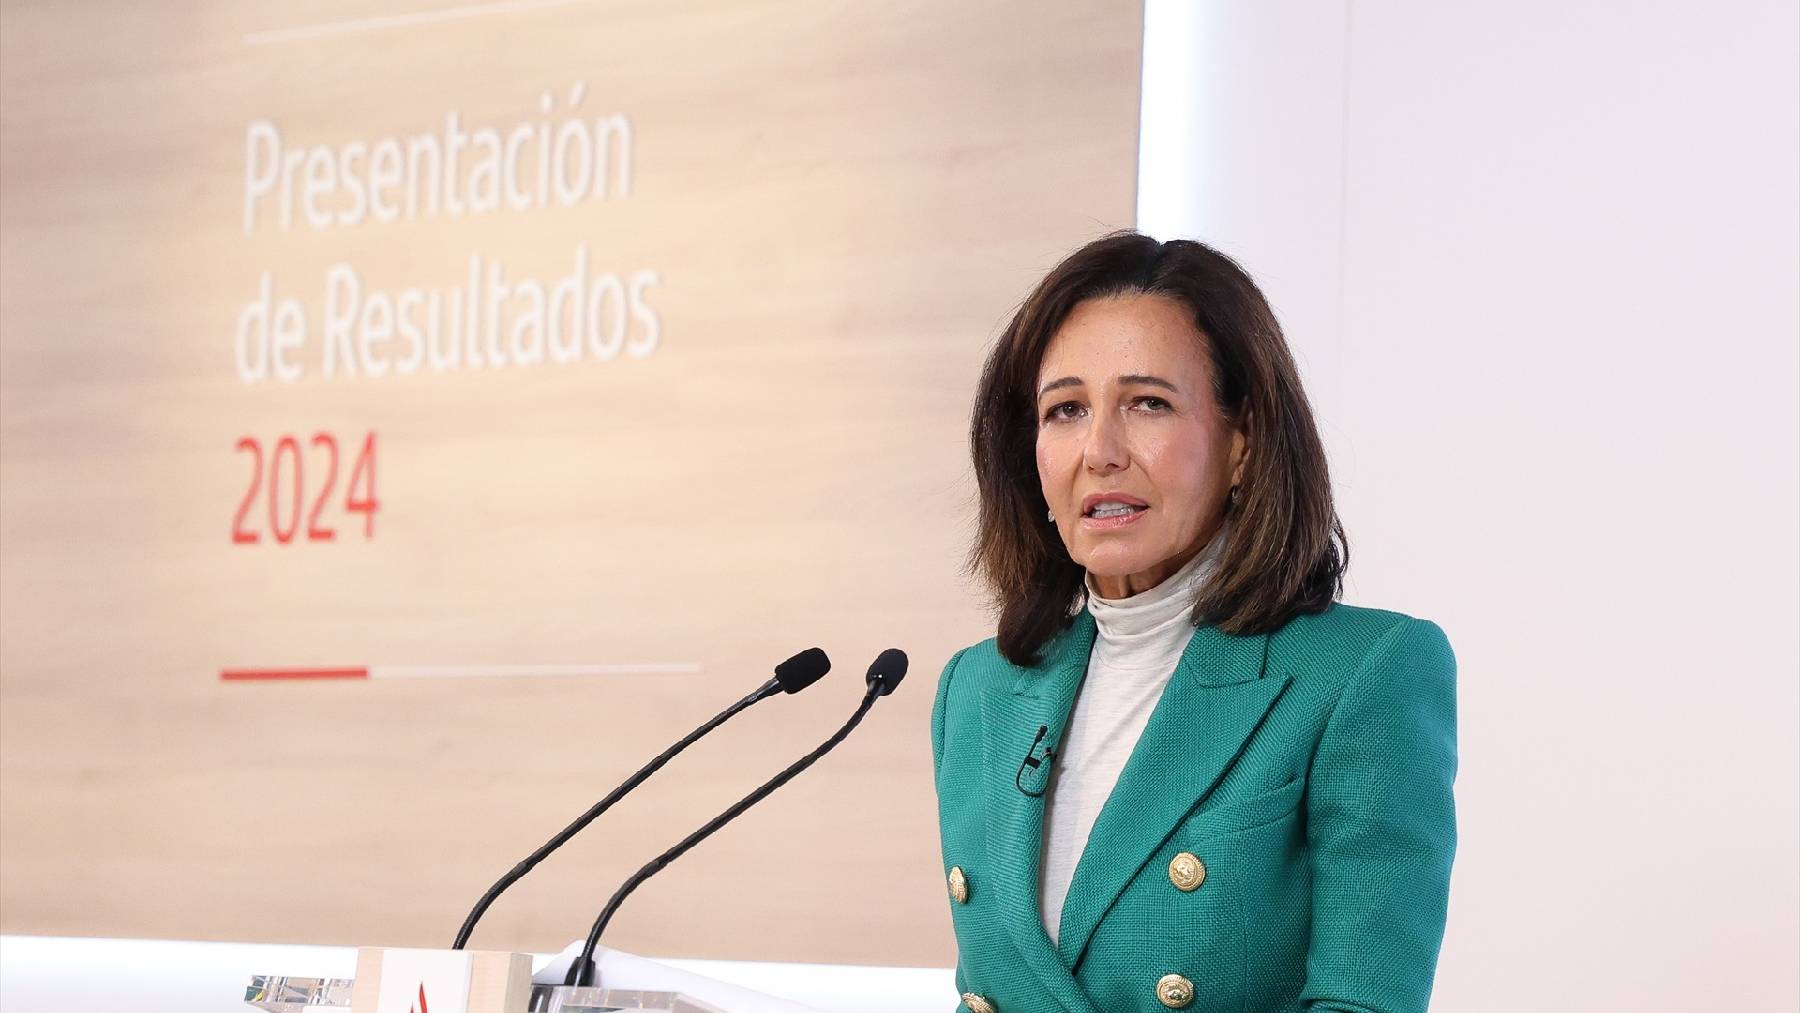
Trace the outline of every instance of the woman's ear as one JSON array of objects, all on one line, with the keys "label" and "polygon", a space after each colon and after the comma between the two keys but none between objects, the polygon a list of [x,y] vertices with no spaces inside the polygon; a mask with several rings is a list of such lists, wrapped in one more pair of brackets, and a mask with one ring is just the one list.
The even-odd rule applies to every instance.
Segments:
[{"label": "woman's ear", "polygon": [[1237,486],[1242,484],[1244,469],[1248,451],[1248,439],[1245,433],[1247,427],[1232,429],[1231,446],[1229,456],[1232,470],[1231,485]]}]

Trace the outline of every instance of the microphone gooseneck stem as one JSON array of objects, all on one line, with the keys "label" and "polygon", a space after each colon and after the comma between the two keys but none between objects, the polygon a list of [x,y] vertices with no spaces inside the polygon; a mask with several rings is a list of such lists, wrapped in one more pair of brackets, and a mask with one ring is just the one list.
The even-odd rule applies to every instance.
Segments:
[{"label": "microphone gooseneck stem", "polygon": [[730,808],[641,868],[617,890],[591,928],[583,949],[565,977],[565,985],[592,985],[594,972],[593,956],[603,932],[622,903],[638,886],[693,847],[799,774],[844,740],[866,715],[879,695],[873,686],[865,695],[859,707],[842,727],[818,747],[753,791]]},{"label": "microphone gooseneck stem", "polygon": [[746,708],[781,691],[779,680],[771,679],[762,686],[727,708],[650,761],[622,784],[516,866],[499,880],[480,898],[463,923],[452,946],[453,951],[464,949],[478,921],[501,893],[529,872],[546,857],[573,837],[683,750]]}]

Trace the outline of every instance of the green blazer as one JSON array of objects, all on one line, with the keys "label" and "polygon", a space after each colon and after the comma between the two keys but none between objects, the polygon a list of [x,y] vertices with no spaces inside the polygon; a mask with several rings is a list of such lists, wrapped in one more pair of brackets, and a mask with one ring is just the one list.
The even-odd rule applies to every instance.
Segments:
[{"label": "green blazer", "polygon": [[992,639],[957,652],[941,674],[931,721],[943,861],[958,952],[955,983],[972,1013],[1125,1011],[1415,1013],[1426,1010],[1444,926],[1455,839],[1455,661],[1438,625],[1389,611],[1335,604],[1322,613],[1295,617],[1273,634],[1234,637],[1208,625],[1197,628],[1087,840],[1060,916],[1059,943],[1052,945],[1042,927],[1039,887],[1044,788],[1095,638],[1094,622],[1085,609],[1044,649],[1040,665],[1019,668],[1001,657]]}]

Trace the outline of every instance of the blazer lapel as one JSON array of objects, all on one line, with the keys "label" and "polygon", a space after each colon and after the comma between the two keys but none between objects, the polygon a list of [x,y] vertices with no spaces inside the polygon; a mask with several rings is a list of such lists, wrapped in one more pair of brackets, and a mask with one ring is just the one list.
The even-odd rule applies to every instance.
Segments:
[{"label": "blazer lapel", "polygon": [[1228,772],[1248,740],[1289,683],[1289,675],[1262,675],[1268,635],[1233,636],[1206,624],[1195,631],[1114,788],[1098,816],[1080,858],[1062,911],[1057,949],[1063,966],[1076,967],[1102,917],[1183,818],[1202,803]]},{"label": "blazer lapel", "polygon": [[[972,881],[972,890],[991,889],[1001,918],[1026,964],[1062,1009],[1076,1013],[1091,1013],[1093,1006],[1058,955],[1042,925],[1039,886],[1044,804],[1051,762],[1044,762],[1046,746],[1053,752],[1060,745],[1076,693],[1085,674],[1094,635],[1093,618],[1084,611],[1045,648],[1043,663],[1021,671],[1009,686],[1004,679],[983,696],[984,748],[984,793],[988,808],[986,822],[991,865],[985,882]],[[1035,766],[1024,762],[1028,757],[1039,760]]]}]

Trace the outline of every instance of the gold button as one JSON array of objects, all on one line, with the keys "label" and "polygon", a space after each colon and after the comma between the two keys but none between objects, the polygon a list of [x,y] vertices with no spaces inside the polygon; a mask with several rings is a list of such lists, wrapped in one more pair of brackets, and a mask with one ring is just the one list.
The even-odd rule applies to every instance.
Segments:
[{"label": "gold button", "polygon": [[1166,1008],[1179,1009],[1188,1006],[1194,998],[1194,989],[1190,980],[1179,974],[1168,974],[1159,979],[1156,988],[1157,998]]},{"label": "gold button", "polygon": [[1205,880],[1206,868],[1203,862],[1195,855],[1189,852],[1181,852],[1172,859],[1167,870],[1171,881],[1176,888],[1184,892],[1190,892],[1198,888]]},{"label": "gold button", "polygon": [[949,896],[959,905],[967,902],[969,891],[966,877],[961,867],[952,867],[948,876]]},{"label": "gold button", "polygon": [[973,993],[963,993],[962,1002],[971,1013],[996,1013],[996,1007],[981,995]]}]

